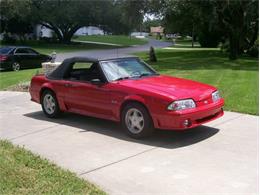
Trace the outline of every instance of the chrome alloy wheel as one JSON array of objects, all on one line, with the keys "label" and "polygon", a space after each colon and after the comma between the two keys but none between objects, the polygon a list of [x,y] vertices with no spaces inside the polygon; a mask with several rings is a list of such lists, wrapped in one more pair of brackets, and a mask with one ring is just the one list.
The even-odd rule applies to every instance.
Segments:
[{"label": "chrome alloy wheel", "polygon": [[12,65],[12,69],[15,71],[19,71],[20,69],[20,64],[16,62],[15,61]]},{"label": "chrome alloy wheel", "polygon": [[48,94],[47,93],[44,97],[43,101],[43,105],[45,110],[48,114],[53,114],[55,112],[55,108],[56,106],[55,101],[52,95]]},{"label": "chrome alloy wheel", "polygon": [[130,131],[134,134],[137,134],[141,132],[144,128],[144,119],[143,115],[139,110],[135,108],[132,108],[128,110],[125,116],[125,122],[128,129]]}]

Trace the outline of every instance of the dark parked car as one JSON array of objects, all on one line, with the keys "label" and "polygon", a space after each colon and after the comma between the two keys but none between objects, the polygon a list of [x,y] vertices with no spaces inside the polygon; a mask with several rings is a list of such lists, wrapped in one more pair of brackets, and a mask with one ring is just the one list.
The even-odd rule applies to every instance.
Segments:
[{"label": "dark parked car", "polygon": [[51,57],[47,55],[41,54],[29,47],[24,47],[18,46],[20,47],[14,46],[6,46],[8,47],[4,47],[0,48],[0,70],[12,70],[17,71],[24,68],[36,68],[41,67],[41,63],[46,61],[50,61]]}]

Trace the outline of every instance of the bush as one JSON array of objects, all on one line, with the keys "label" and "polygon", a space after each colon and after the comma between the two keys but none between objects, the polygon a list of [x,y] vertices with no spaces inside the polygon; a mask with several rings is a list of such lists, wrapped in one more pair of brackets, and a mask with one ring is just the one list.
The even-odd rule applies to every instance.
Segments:
[{"label": "bush", "polygon": [[258,57],[259,55],[259,37],[255,42],[253,46],[253,47],[250,48],[247,53],[249,54],[247,55],[250,55],[252,57]]},{"label": "bush", "polygon": [[220,41],[220,37],[216,34],[213,32],[209,33],[200,33],[198,37],[200,39],[198,40],[201,46],[201,47],[205,47],[212,48],[218,47]]},{"label": "bush", "polygon": [[220,30],[216,29],[215,27],[209,28],[209,26],[205,25],[205,27],[203,27],[199,30],[201,30],[198,34],[198,40],[201,46],[202,47],[206,47],[213,48],[218,47],[219,44],[221,40],[221,34]]},{"label": "bush", "polygon": [[258,57],[259,55],[259,48],[257,47],[253,47],[248,51],[248,55],[250,55],[252,57]]},{"label": "bush", "polygon": [[149,53],[149,61],[152,62],[157,62],[157,60],[154,49],[151,45]]},{"label": "bush", "polygon": [[55,43],[58,41],[53,37],[40,37],[40,41],[50,43]]},{"label": "bush", "polygon": [[2,43],[5,44],[15,44],[16,43],[16,39],[8,34],[6,33],[4,33]]}]

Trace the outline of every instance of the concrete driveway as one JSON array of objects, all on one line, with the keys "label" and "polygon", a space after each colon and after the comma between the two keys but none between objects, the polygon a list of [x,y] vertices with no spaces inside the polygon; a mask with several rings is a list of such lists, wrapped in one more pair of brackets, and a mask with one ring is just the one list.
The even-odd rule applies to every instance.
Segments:
[{"label": "concrete driveway", "polygon": [[243,195],[253,195],[258,194],[258,117],[230,112],[226,112],[224,117],[201,127],[183,132],[157,131],[153,137],[142,141],[138,141],[130,138],[125,135],[118,124],[108,121],[66,113],[61,119],[47,119],[41,111],[41,106],[30,101],[29,94],[20,92],[0,92],[0,128],[0,138],[9,140],[15,144],[18,144],[46,158],[63,167],[75,172],[80,176],[98,185],[109,194],[138,194],[197,195],[218,195],[222,194]]}]

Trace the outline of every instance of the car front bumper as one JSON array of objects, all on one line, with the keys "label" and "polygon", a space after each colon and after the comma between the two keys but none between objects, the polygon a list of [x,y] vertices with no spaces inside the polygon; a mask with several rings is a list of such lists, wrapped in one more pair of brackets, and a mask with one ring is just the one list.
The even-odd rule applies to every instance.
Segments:
[{"label": "car front bumper", "polygon": [[156,115],[158,116],[153,117],[155,123],[155,127],[160,129],[175,130],[183,130],[196,127],[205,123],[209,122],[218,118],[224,115],[223,107],[224,103],[224,99],[220,99],[218,102],[209,104],[204,106],[197,107],[193,109],[189,109],[181,111],[168,111],[167,110],[165,114]]}]

